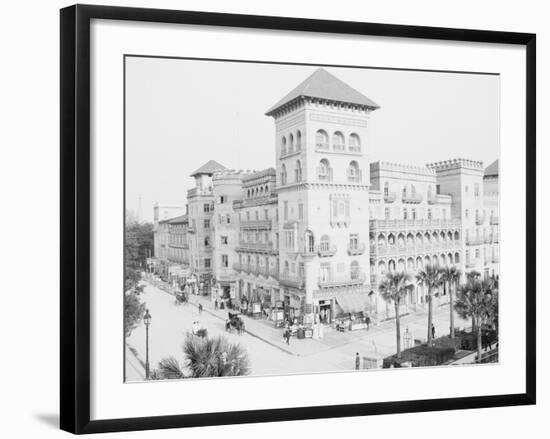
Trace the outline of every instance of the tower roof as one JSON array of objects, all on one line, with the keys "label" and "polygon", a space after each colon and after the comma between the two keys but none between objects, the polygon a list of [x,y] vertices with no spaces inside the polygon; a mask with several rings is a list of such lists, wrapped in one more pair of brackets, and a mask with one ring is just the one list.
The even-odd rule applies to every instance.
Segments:
[{"label": "tower roof", "polygon": [[220,170],[224,170],[227,168],[226,167],[213,160],[210,160],[202,166],[191,174],[189,175],[192,177],[203,174],[209,175],[213,175],[214,172]]},{"label": "tower roof", "polygon": [[498,176],[499,174],[499,160],[497,159],[490,165],[485,169],[484,176]]},{"label": "tower roof", "polygon": [[370,99],[333,75],[322,68],[319,68],[312,74],[267,111],[266,115],[271,115],[279,108],[301,97],[306,97],[322,99],[336,102],[353,104],[374,109],[380,108],[380,106]]}]

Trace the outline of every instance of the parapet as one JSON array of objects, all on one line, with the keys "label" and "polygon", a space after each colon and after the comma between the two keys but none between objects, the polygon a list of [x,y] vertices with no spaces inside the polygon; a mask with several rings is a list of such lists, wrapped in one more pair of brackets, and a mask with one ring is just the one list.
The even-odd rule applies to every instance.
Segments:
[{"label": "parapet", "polygon": [[461,158],[456,158],[454,159],[448,160],[427,164],[426,166],[436,172],[455,169],[472,169],[484,171],[483,161],[479,161]]}]

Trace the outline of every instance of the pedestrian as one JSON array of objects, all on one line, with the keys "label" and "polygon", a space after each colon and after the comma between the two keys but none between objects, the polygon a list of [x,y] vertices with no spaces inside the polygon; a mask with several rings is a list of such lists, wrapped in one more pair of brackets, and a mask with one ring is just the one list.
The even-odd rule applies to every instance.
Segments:
[{"label": "pedestrian", "polygon": [[355,370],[359,370],[360,368],[360,357],[358,352],[356,353],[355,362]]},{"label": "pedestrian", "polygon": [[216,297],[214,304],[215,306],[215,310],[218,310],[218,301]]},{"label": "pedestrian", "polygon": [[202,314],[203,308],[202,304],[199,304],[198,307],[199,314]]},{"label": "pedestrian", "polygon": [[369,315],[367,314],[366,318],[365,319],[366,324],[367,326],[367,330],[371,329],[370,328],[371,319]]},{"label": "pedestrian", "polygon": [[432,335],[432,339],[436,340],[435,339],[435,327],[433,323],[432,322],[431,331]]},{"label": "pedestrian", "polygon": [[289,345],[290,338],[291,334],[289,329],[287,329],[284,331],[284,335],[283,335],[286,341],[287,345]]}]

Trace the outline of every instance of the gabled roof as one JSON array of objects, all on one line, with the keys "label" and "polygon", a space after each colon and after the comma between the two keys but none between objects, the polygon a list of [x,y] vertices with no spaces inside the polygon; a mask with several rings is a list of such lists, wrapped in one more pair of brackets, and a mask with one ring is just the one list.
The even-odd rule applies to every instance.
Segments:
[{"label": "gabled roof", "polygon": [[485,169],[484,176],[498,176],[499,174],[499,160],[497,159],[490,165]]},{"label": "gabled roof", "polygon": [[214,171],[227,169],[226,167],[213,160],[210,160],[202,166],[191,174],[190,176],[193,177],[197,175],[205,174],[208,175],[213,175]]},{"label": "gabled roof", "polygon": [[279,108],[301,97],[306,97],[323,99],[336,102],[354,104],[375,109],[380,108],[380,106],[370,99],[322,68],[319,68],[311,75],[267,111],[266,115],[271,115]]},{"label": "gabled roof", "polygon": [[188,221],[188,215],[185,214],[177,217],[171,218],[167,220],[168,224],[176,224],[187,223]]}]

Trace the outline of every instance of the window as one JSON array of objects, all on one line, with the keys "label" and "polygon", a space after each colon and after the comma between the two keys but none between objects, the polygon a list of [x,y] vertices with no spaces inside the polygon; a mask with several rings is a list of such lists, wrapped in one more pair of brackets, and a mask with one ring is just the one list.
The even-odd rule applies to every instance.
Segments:
[{"label": "window", "polygon": [[413,198],[416,194],[416,189],[414,185],[411,185],[411,195]]},{"label": "window", "polygon": [[407,187],[406,184],[403,188],[402,193],[403,198],[406,198],[407,196]]},{"label": "window", "polygon": [[354,133],[349,136],[349,150],[352,152],[360,152],[361,150],[361,146],[359,136]]},{"label": "window", "polygon": [[320,251],[329,251],[330,247],[330,240],[328,236],[329,235],[323,235],[320,240],[320,244],[319,247]]},{"label": "window", "polygon": [[479,196],[479,185],[477,182],[474,186],[474,195],[477,199]]},{"label": "window", "polygon": [[349,243],[350,249],[357,249],[358,247],[358,234],[351,234],[349,238]]},{"label": "window", "polygon": [[247,211],[246,214],[246,220],[249,221],[250,221],[250,211]]},{"label": "window", "polygon": [[427,219],[430,220],[432,219],[432,213],[431,209],[428,209],[427,212]]},{"label": "window", "polygon": [[225,195],[221,195],[219,198],[219,202],[220,204],[224,204],[226,202],[227,198]]},{"label": "window", "polygon": [[407,220],[407,217],[408,213],[406,208],[404,208],[403,211],[403,219],[406,220]]},{"label": "window", "polygon": [[469,213],[468,209],[465,209],[465,218],[468,218],[469,217]]},{"label": "window", "polygon": [[285,247],[289,249],[293,249],[295,246],[295,236],[294,231],[285,231]]},{"label": "window", "polygon": [[350,270],[350,275],[352,280],[356,280],[360,279],[360,266],[358,261],[354,261],[351,263]]},{"label": "window", "polygon": [[331,181],[332,179],[332,170],[330,167],[329,161],[326,159],[322,159],[320,162],[318,169],[318,176],[319,180],[324,181]]},{"label": "window", "polygon": [[231,214],[226,214],[226,223],[229,224],[231,223]]},{"label": "window", "polygon": [[384,187],[384,197],[388,197],[389,193],[389,183],[387,182],[385,182]]},{"label": "window", "polygon": [[222,267],[227,268],[229,265],[229,259],[228,255],[223,254],[222,256],[221,254],[221,261]]},{"label": "window", "polygon": [[302,178],[302,168],[300,160],[299,159],[296,163],[295,174],[295,182],[301,182]]},{"label": "window", "polygon": [[438,196],[441,192],[440,193],[441,189],[441,188],[439,184],[437,184],[436,187],[436,193]]},{"label": "window", "polygon": [[265,209],[264,212],[264,219],[267,220],[269,219],[269,213],[267,209]]},{"label": "window", "polygon": [[323,130],[318,130],[316,134],[316,148],[321,149],[327,149],[329,148],[328,139],[328,134]]},{"label": "window", "polygon": [[206,246],[206,247],[210,245],[210,241],[209,237],[205,237],[204,240],[204,246]]},{"label": "window", "polygon": [[228,236],[221,236],[221,244],[223,245],[227,245],[228,243]]},{"label": "window", "polygon": [[309,253],[313,253],[314,251],[314,236],[312,232],[310,231],[306,231],[305,237],[306,239],[306,251]]},{"label": "window", "polygon": [[294,151],[294,137],[292,133],[289,135],[288,152],[290,154],[292,154]]},{"label": "window", "polygon": [[330,263],[323,263],[320,265],[320,269],[321,281],[326,282],[331,280],[331,272]]},{"label": "window", "polygon": [[298,219],[302,220],[304,218],[304,214],[303,203],[299,203],[298,208]]},{"label": "window", "polygon": [[333,144],[333,149],[336,151],[344,151],[345,149],[345,142],[343,134],[338,131],[333,134],[332,142]]},{"label": "window", "polygon": [[302,137],[301,132],[299,129],[296,134],[296,151],[300,151],[301,149]]},{"label": "window", "polygon": [[384,216],[386,220],[389,220],[390,218],[390,209],[386,207],[384,211]]},{"label": "window", "polygon": [[255,211],[255,220],[258,221],[259,219],[259,211]]},{"label": "window", "polygon": [[210,221],[209,219],[205,219],[204,222],[204,227],[205,229],[209,229],[210,227]]},{"label": "window", "polygon": [[283,164],[281,168],[281,183],[282,185],[286,185],[287,183],[287,172],[285,164]]},{"label": "window", "polygon": [[361,182],[361,171],[360,171],[358,163],[356,161],[352,161],[349,165],[347,173],[348,181],[349,182],[353,182],[357,183]]},{"label": "window", "polygon": [[287,142],[286,137],[283,136],[281,140],[281,156],[283,156],[287,154]]},{"label": "window", "polygon": [[416,220],[417,216],[416,211],[417,210],[413,208],[412,211],[412,219],[415,220]]},{"label": "window", "polygon": [[210,211],[210,204],[203,204],[203,209],[204,213],[209,213]]},{"label": "window", "polygon": [[211,266],[211,262],[210,258],[205,258],[204,261],[204,268],[205,268],[209,269]]},{"label": "window", "polygon": [[285,221],[288,220],[288,201],[284,201],[283,206],[283,218]]}]

